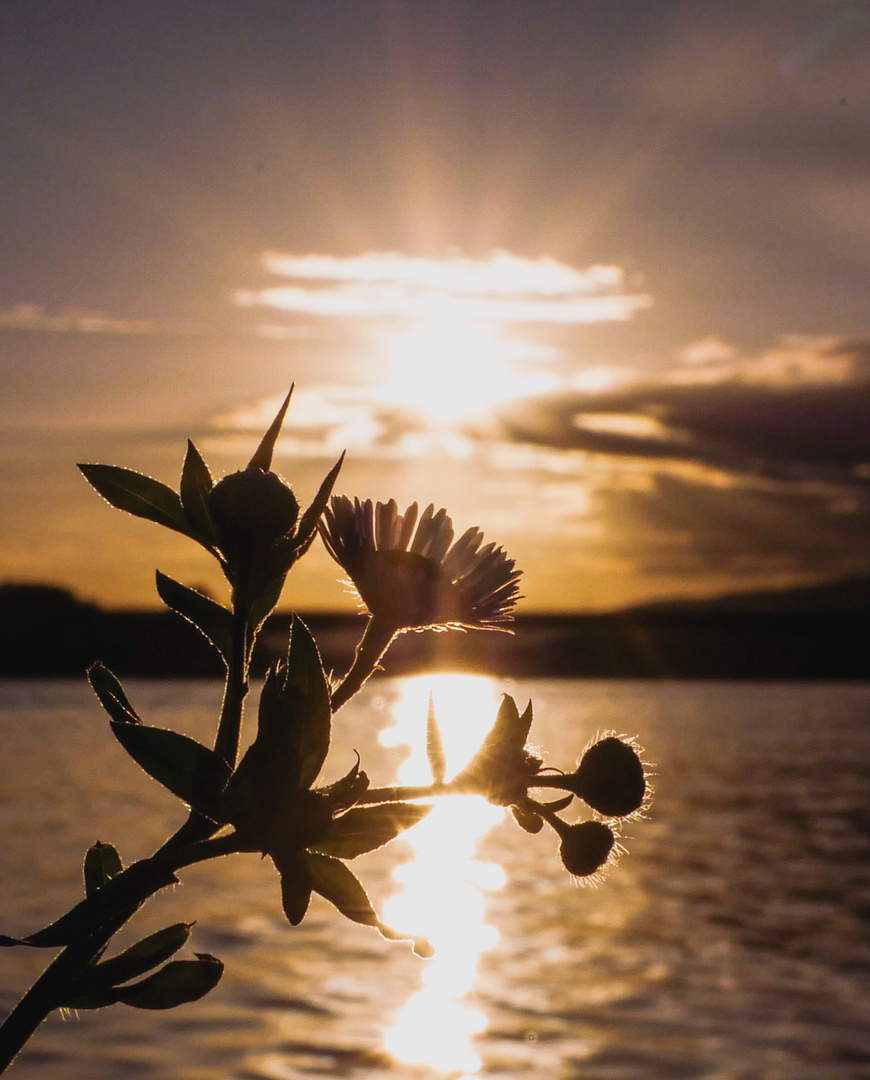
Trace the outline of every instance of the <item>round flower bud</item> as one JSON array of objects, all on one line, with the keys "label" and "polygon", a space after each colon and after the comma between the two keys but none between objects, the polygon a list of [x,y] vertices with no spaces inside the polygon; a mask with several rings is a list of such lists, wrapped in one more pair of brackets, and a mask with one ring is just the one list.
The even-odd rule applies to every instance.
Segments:
[{"label": "round flower bud", "polygon": [[642,805],[646,790],[646,784],[643,766],[634,747],[615,737],[608,737],[595,744],[584,754],[579,766],[573,776],[572,790],[597,812],[608,817],[621,817],[635,812]]},{"label": "round flower bud", "polygon": [[565,867],[573,876],[586,877],[595,873],[607,862],[615,841],[614,832],[606,825],[597,821],[587,821],[578,824],[566,826],[563,832],[560,847],[560,856]]},{"label": "round flower bud", "polygon": [[216,484],[208,495],[208,505],[222,551],[229,559],[264,549],[292,531],[298,519],[299,506],[293,491],[277,474],[253,466],[225,477]]}]

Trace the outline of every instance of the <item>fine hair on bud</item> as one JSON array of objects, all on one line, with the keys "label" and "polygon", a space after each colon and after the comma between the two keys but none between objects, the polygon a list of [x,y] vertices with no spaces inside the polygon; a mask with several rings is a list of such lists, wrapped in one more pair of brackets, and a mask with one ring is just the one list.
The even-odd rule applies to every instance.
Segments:
[{"label": "fine hair on bud", "polygon": [[587,821],[568,826],[561,831],[560,856],[564,866],[573,875],[580,878],[587,878],[597,873],[608,861],[616,841],[613,831],[604,822],[594,821]]},{"label": "fine hair on bud", "polygon": [[239,552],[265,548],[294,530],[299,514],[299,504],[290,486],[279,476],[273,472],[251,466],[226,476],[215,485],[208,497],[208,506],[222,549],[229,555]]},{"label": "fine hair on bud", "polygon": [[636,749],[628,742],[615,736],[610,736],[595,743],[584,754],[573,778],[572,790],[591,807],[605,817],[625,817],[638,811],[643,804],[647,789],[644,767]]}]

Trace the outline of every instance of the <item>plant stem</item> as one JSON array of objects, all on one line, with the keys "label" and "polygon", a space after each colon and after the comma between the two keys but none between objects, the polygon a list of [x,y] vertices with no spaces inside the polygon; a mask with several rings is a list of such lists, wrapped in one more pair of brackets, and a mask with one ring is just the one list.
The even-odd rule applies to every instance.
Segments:
[{"label": "plant stem", "polygon": [[[170,847],[170,840],[152,857],[133,864],[122,873],[143,877],[143,881],[126,900],[123,909],[108,917],[97,927],[79,940],[67,945],[47,967],[0,1026],[0,1074],[8,1067],[42,1021],[55,1009],[61,1006],[72,981],[105,947],[114,935],[132,916],[143,902],[166,885],[166,873],[216,857],[244,850],[235,833],[200,841],[182,848]],[[147,867],[153,867],[154,872],[148,881]]]},{"label": "plant stem", "polygon": [[354,804],[356,806],[398,802],[426,798],[440,797],[458,793],[451,785],[442,783],[434,783],[429,785],[407,786],[398,786],[379,788],[371,788],[364,792]]},{"label": "plant stem", "polygon": [[396,634],[396,627],[390,622],[385,622],[377,617],[371,616],[357,648],[353,664],[332,695],[331,701],[332,711],[335,712],[351,698],[362,686],[378,666],[380,661]]},{"label": "plant stem", "polygon": [[231,654],[228,660],[228,669],[225,691],[214,749],[227,763],[231,769],[235,767],[238,757],[244,701],[248,691],[248,667],[252,642],[249,642],[249,604],[247,584],[243,578],[233,589],[233,621]]}]

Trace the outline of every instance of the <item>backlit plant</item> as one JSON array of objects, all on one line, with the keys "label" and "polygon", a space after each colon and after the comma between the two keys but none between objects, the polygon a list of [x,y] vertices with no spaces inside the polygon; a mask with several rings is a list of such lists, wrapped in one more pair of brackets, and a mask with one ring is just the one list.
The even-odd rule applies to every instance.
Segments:
[{"label": "backlit plant", "polygon": [[[176,731],[151,726],[139,715],[117,678],[99,662],[87,674],[118,741],[139,765],[187,806],[187,818],[152,856],[125,867],[114,845],[96,842],[84,856],[85,898],[51,924],[22,938],[0,936],[0,945],[57,950],[57,954],[0,1028],[0,1072],[5,1069],[45,1017],[55,1009],[91,1010],[118,1003],[145,1009],[170,1009],[206,995],[221,979],[223,963],[207,953],[172,960],[189,940],[192,923],[178,923],[150,935],[117,955],[106,957],[111,940],[149,897],[178,882],[177,872],[195,863],[239,852],[259,852],[270,857],[279,874],[282,909],[293,926],[305,918],[312,892],[325,898],[350,920],[373,927],[390,940],[409,940],[421,957],[432,950],[411,928],[393,929],[381,921],[347,861],[387,844],[424,817],[438,797],[473,794],[510,809],[522,829],[535,834],[547,823],[558,835],[561,861],[578,879],[595,879],[618,851],[618,821],[639,813],[648,797],[645,771],[633,742],[610,735],[588,748],[574,772],[549,769],[526,745],[532,721],[531,702],[522,713],[506,694],[492,729],[468,765],[450,783],[434,707],[424,720],[432,783],[416,787],[373,787],[357,759],[338,782],[318,786],[335,716],[378,667],[396,636],[411,629],[508,629],[519,594],[520,573],[504,552],[473,527],[456,539],[447,511],[365,502],[331,494],[343,461],[335,463],[310,505],[302,510],[291,487],[271,469],[273,452],[290,398],[290,394],[246,467],[215,482],[194,444],[189,443],[178,491],[130,469],[92,463],[79,466],[90,484],[113,506],[181,533],[205,548],[218,562],[230,588],[229,607],[158,572],[156,589],[165,604],[191,622],[220,654],[226,668],[225,692],[211,749]],[[325,674],[316,643],[302,620],[293,618],[286,657],[268,670],[260,695],[256,736],[240,756],[243,713],[253,647],[260,629],[278,601],[287,574],[319,535],[354,585],[369,616],[349,672],[333,683]],[[558,816],[577,797],[591,807],[593,817],[573,824]],[[548,804],[529,793],[549,788],[567,792]]]}]

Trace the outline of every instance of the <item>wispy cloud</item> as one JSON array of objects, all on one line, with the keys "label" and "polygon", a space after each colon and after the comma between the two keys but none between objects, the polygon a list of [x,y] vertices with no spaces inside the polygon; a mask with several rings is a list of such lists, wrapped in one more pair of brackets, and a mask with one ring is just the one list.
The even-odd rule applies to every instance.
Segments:
[{"label": "wispy cloud", "polygon": [[709,337],[691,344],[677,354],[683,365],[670,373],[669,380],[677,384],[720,383],[726,382],[783,388],[870,384],[870,339],[835,335],[784,335],[772,346],[755,355],[741,356],[736,348],[719,338]]},{"label": "wispy cloud", "polygon": [[870,341],[860,338],[789,336],[755,356],[743,357],[719,338],[695,343],[681,353],[682,365],[653,380],[637,380],[620,389],[595,394],[567,392],[511,404],[500,413],[507,436],[520,442],[618,457],[633,457],[662,462],[680,460],[707,464],[733,474],[777,476],[784,480],[801,480],[812,474],[846,482],[861,482],[870,461]]},{"label": "wispy cloud", "polygon": [[597,264],[580,270],[548,257],[531,259],[497,251],[484,260],[452,255],[437,260],[417,258],[398,253],[373,253],[348,257],[311,254],[298,256],[266,253],[263,264],[270,273],[292,279],[294,284],[238,292],[236,299],[241,306],[260,306],[281,311],[329,318],[427,316],[441,313],[508,323],[544,323],[568,325],[627,320],[652,304],[651,296],[630,286],[621,267]]},{"label": "wispy cloud", "polygon": [[41,332],[126,335],[148,335],[157,334],[180,335],[203,333],[203,327],[193,322],[183,321],[116,317],[88,309],[66,308],[54,313],[47,311],[41,304],[21,303],[0,309],[0,330],[37,331]]}]

